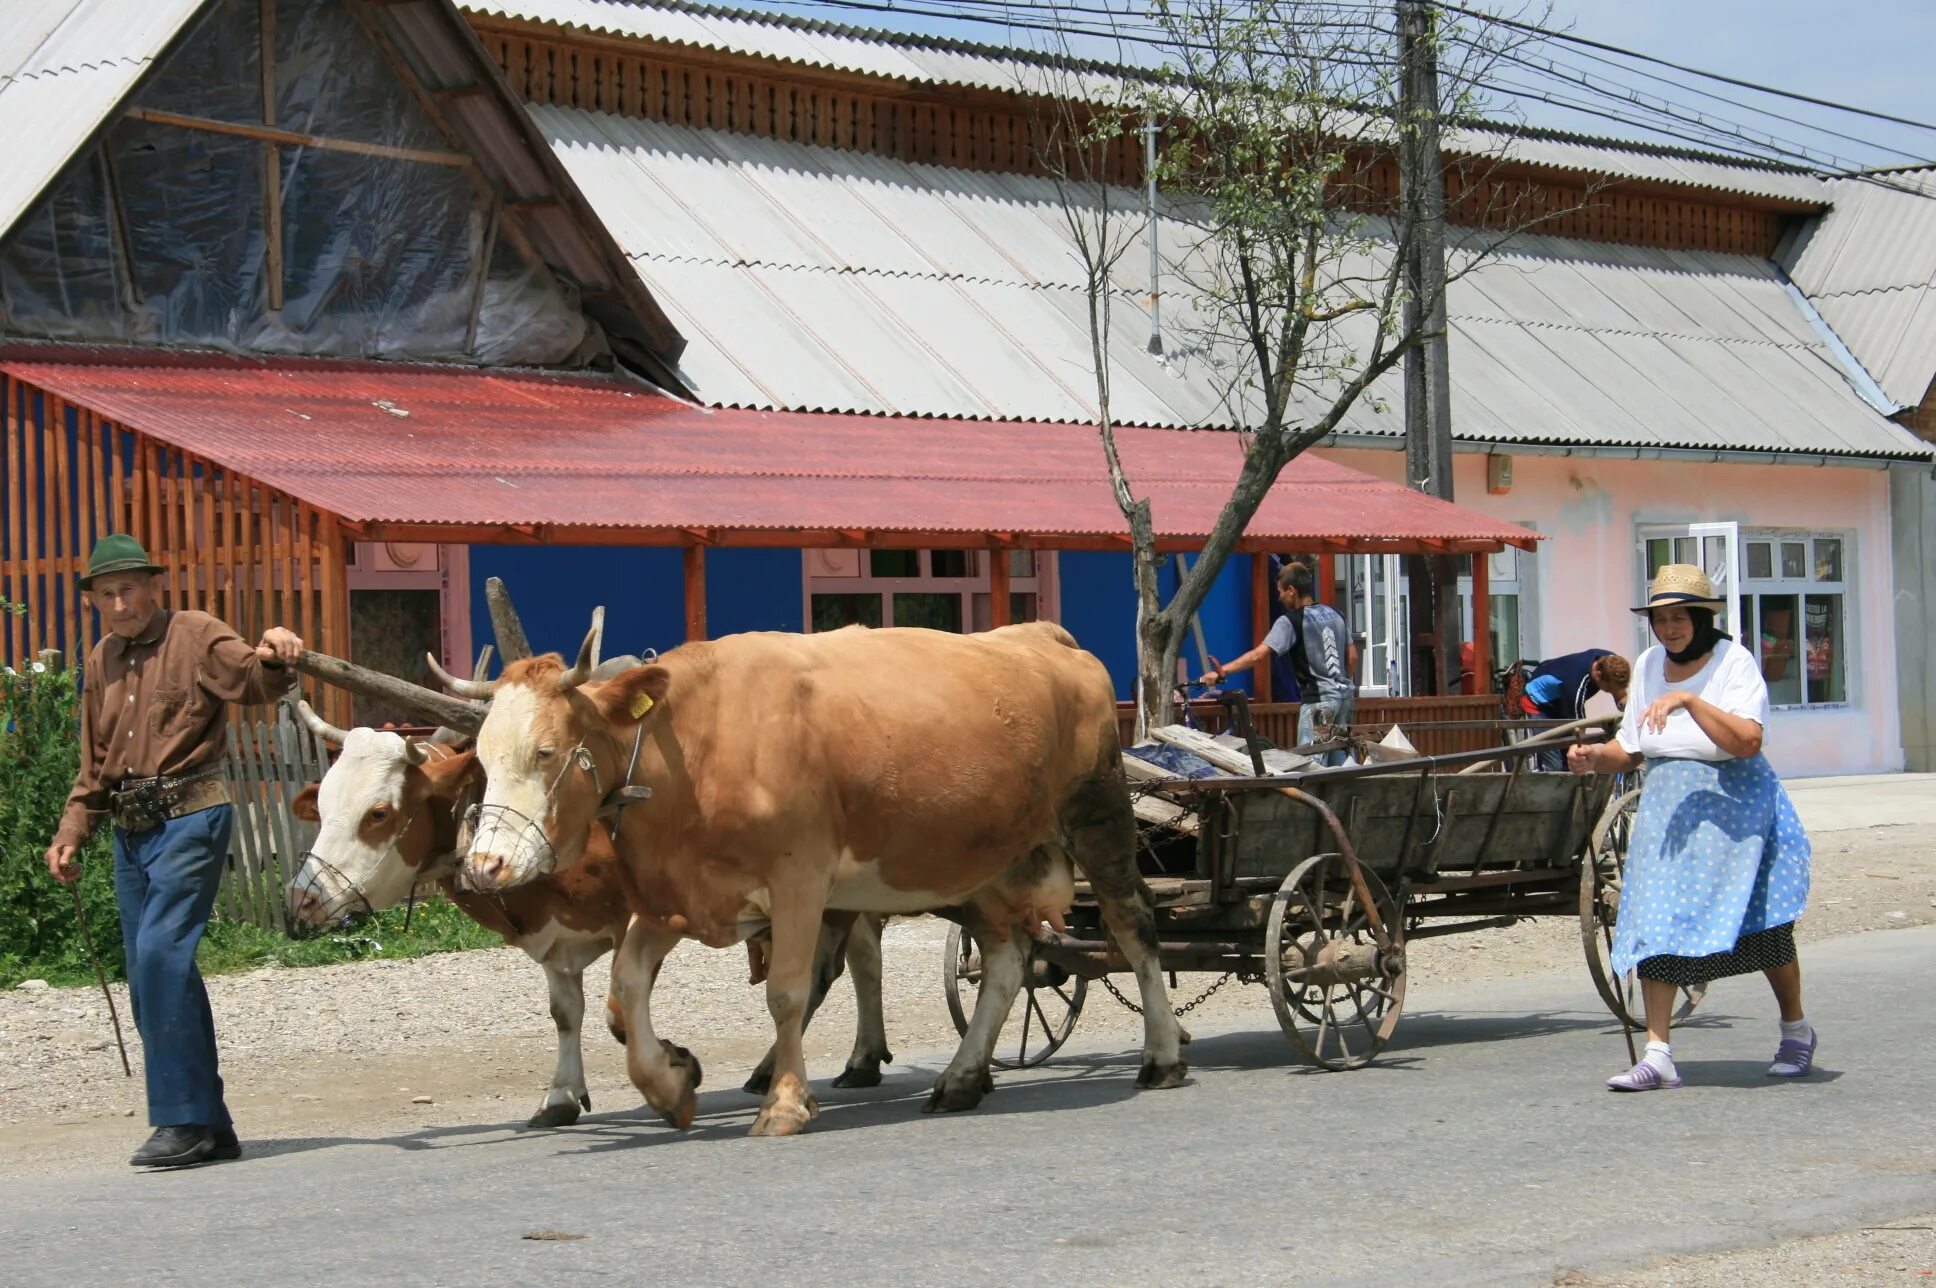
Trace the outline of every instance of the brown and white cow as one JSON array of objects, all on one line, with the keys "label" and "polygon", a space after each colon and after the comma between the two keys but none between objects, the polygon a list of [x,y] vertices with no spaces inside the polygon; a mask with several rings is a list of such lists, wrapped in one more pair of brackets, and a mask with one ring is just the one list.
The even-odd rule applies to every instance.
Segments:
[{"label": "brown and white cow", "polygon": [[[319,825],[317,840],[286,888],[287,904],[296,923],[317,926],[337,921],[347,912],[394,906],[420,884],[434,880],[459,909],[543,966],[558,1045],[553,1077],[539,1111],[526,1123],[531,1128],[569,1127],[591,1106],[582,1059],[583,971],[621,941],[631,914],[625,872],[616,859],[605,824],[595,823],[587,829],[583,859],[570,870],[500,893],[483,895],[458,888],[460,815],[477,796],[483,778],[473,752],[365,728],[342,731],[320,720],[304,702],[298,709],[307,727],[342,749],[321,783],[305,788],[293,802],[294,813]],[[881,1004],[880,922],[859,917],[845,943],[845,961],[855,981],[859,1019],[855,1048],[835,1086],[877,1086],[882,1063],[890,1062]],[[816,972],[816,1004],[841,971],[838,949]],[[606,1022],[619,1042],[626,1040],[622,1016],[608,997]],[[757,1072],[746,1089],[764,1093],[766,1078]]]},{"label": "brown and white cow", "polygon": [[1103,666],[1055,624],[1029,624],[968,636],[916,629],[850,629],[815,635],[756,633],[688,644],[600,684],[588,684],[591,639],[569,670],[555,654],[512,664],[498,682],[462,682],[460,692],[493,699],[476,743],[488,781],[465,871],[475,889],[497,892],[570,870],[583,859],[587,823],[625,787],[648,787],[650,798],[624,808],[616,841],[638,912],[613,963],[614,987],[627,1014],[629,1075],[650,1103],[683,1129],[695,1113],[693,1070],[654,1040],[649,997],[661,960],[685,936],[718,947],[771,931],[768,1005],[776,1026],[776,1072],[752,1133],[794,1134],[816,1114],[800,1043],[823,912],[912,913],[959,905],[983,950],[984,978],[968,1033],[929,1098],[928,1109],[969,1109],[988,1091],[991,1049],[1022,981],[1029,929],[1064,912],[1073,894],[1072,862],[1088,880],[1140,988],[1146,1023],[1139,1086],[1176,1086],[1186,1071],[1156,952],[1153,920],[1135,871],[1132,806],[1122,774],[1112,685]]}]

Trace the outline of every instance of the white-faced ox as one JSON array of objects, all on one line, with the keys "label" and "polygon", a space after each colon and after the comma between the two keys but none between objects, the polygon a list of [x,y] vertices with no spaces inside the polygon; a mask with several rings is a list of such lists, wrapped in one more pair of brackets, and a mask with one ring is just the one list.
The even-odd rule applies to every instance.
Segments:
[{"label": "white-faced ox", "polygon": [[[621,942],[631,915],[626,876],[603,823],[587,827],[583,859],[571,869],[501,893],[481,894],[459,888],[461,814],[481,791],[483,777],[473,752],[369,729],[336,730],[299,703],[307,727],[342,749],[320,784],[305,788],[293,802],[294,813],[319,825],[316,841],[286,888],[291,917],[301,925],[330,925],[349,913],[391,907],[431,880],[467,915],[531,957],[544,968],[558,1045],[554,1073],[543,1104],[526,1125],[534,1128],[571,1126],[590,1105],[582,1058],[583,970]],[[836,1086],[874,1086],[881,1080],[880,1065],[890,1061],[881,1008],[880,922],[860,917],[845,944],[845,962],[853,973],[860,1021],[854,1050]],[[816,1004],[841,971],[837,952],[816,967]],[[620,1043],[626,1040],[623,1017],[612,998],[607,998],[607,1025]],[[764,1093],[770,1075],[771,1055],[746,1088]],[[670,1057],[685,1062],[690,1054],[675,1049]]]},{"label": "white-faced ox", "polygon": [[775,1073],[752,1134],[791,1135],[816,1115],[800,1042],[823,912],[906,914],[959,906],[983,951],[984,978],[967,1034],[929,1099],[928,1109],[969,1109],[988,1091],[991,1050],[1022,981],[1029,930],[1060,919],[1073,895],[1072,863],[1087,879],[1140,989],[1146,1025],[1139,1086],[1168,1087],[1183,1081],[1185,1067],[1157,956],[1153,921],[1135,872],[1133,811],[1122,774],[1112,683],[1102,665],[1055,624],[1027,624],[970,636],[915,629],[848,629],[820,635],[748,634],[686,645],[600,684],[585,685],[589,648],[569,671],[555,654],[512,664],[500,680],[460,690],[493,699],[476,744],[488,782],[465,870],[475,889],[497,892],[570,871],[584,860],[588,821],[624,786],[649,787],[650,797],[622,811],[615,846],[637,902],[612,973],[629,1032],[628,1073],[645,1098],[679,1128],[690,1124],[695,1104],[692,1070],[655,1040],[649,999],[660,963],[683,936],[717,947],[771,932],[767,1002],[776,1028]]}]

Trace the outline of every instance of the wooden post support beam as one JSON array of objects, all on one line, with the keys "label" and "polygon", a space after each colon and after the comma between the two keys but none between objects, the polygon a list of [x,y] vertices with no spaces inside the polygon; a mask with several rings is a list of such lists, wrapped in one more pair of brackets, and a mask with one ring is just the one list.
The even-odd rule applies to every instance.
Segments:
[{"label": "wooden post support beam", "polygon": [[1320,602],[1336,607],[1334,598],[1336,583],[1336,556],[1331,553],[1323,553],[1319,558],[1317,597]]},{"label": "wooden post support beam", "polygon": [[[1267,553],[1260,551],[1251,555],[1252,565],[1252,624],[1251,639],[1262,640],[1269,630],[1274,619],[1275,598],[1270,569],[1270,558]],[[1274,702],[1270,661],[1268,656],[1253,669],[1253,686],[1256,702]]]},{"label": "wooden post support beam", "polygon": [[1489,627],[1489,557],[1484,554],[1473,554],[1472,559],[1472,595],[1471,600],[1473,653],[1474,693],[1483,694],[1489,692],[1493,667]]},{"label": "wooden post support beam", "polygon": [[686,641],[691,642],[707,639],[706,550],[704,546],[690,545],[683,548]]},{"label": "wooden post support beam", "polygon": [[1008,549],[994,548],[985,552],[989,562],[990,628],[997,628],[1011,624],[1011,574]]}]

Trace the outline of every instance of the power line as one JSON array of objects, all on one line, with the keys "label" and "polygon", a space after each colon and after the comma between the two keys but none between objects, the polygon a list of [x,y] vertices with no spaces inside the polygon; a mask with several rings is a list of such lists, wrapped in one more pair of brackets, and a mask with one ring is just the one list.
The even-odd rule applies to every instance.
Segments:
[{"label": "power line", "polygon": [[1427,0],[1433,7],[1548,38],[1616,54],[1670,69],[1766,94],[1882,121],[1936,133],[1936,125],[1786,90],[1690,66],[1614,45],[1469,8],[1446,0]]}]

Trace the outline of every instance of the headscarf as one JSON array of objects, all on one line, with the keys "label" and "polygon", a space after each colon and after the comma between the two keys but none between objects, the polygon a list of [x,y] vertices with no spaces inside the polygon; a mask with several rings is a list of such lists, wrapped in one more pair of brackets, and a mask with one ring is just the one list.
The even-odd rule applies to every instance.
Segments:
[{"label": "headscarf", "polygon": [[1666,656],[1677,665],[1684,665],[1699,659],[1710,653],[1718,642],[1732,639],[1731,635],[1715,627],[1715,613],[1712,609],[1691,607],[1687,610],[1694,627],[1693,638],[1686,648],[1677,652],[1669,650]]}]

